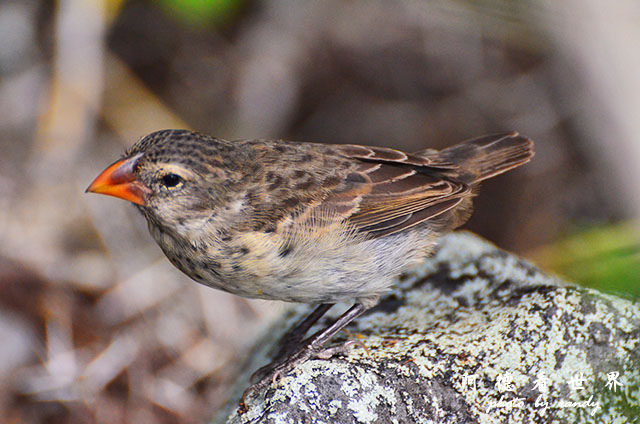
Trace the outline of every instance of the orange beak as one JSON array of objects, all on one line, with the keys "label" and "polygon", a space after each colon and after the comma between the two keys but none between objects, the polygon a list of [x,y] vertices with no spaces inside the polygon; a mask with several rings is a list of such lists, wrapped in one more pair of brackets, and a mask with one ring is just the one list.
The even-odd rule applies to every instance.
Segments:
[{"label": "orange beak", "polygon": [[145,198],[147,194],[151,193],[150,189],[137,180],[135,173],[136,165],[142,154],[141,153],[132,157],[119,160],[108,167],[96,178],[86,190],[86,192],[91,192],[114,196],[144,206],[146,203]]}]

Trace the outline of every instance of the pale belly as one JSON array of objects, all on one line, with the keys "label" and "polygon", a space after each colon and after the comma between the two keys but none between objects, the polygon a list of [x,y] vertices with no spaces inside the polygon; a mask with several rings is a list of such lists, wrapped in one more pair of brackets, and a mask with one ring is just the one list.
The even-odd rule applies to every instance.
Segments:
[{"label": "pale belly", "polygon": [[436,238],[428,229],[415,229],[411,231],[371,240],[349,237],[338,239],[324,236],[303,238],[297,237],[295,243],[288,242],[286,247],[271,235],[253,233],[240,235],[227,245],[213,245],[206,250],[194,248],[189,255],[175,256],[165,240],[159,243],[173,264],[194,280],[205,285],[245,297],[305,303],[333,303],[352,300],[371,304],[382,293],[388,290],[396,277],[405,270],[430,254]]}]

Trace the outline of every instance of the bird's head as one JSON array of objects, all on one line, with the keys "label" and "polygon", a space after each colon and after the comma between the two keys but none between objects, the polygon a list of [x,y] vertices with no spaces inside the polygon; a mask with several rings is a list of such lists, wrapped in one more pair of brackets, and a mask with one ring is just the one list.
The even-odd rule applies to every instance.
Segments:
[{"label": "bird's head", "polygon": [[[90,185],[86,191],[118,197],[136,204],[149,221],[161,227],[172,228],[179,224],[187,224],[191,221],[201,220],[212,214],[225,199],[225,195],[233,181],[231,177],[234,161],[231,143],[211,137],[185,130],[162,130],[148,135],[139,140],[123,157],[106,168]],[[197,222],[190,223],[197,226]]]}]

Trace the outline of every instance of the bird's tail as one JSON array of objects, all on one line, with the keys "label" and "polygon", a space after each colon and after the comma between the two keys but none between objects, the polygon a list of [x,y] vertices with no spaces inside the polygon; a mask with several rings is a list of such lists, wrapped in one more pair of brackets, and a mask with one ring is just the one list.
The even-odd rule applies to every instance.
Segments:
[{"label": "bird's tail", "polygon": [[458,167],[458,173],[462,172],[467,183],[476,183],[495,176],[528,162],[534,156],[533,144],[532,140],[515,132],[489,135],[466,141],[438,152],[436,161],[445,164],[451,164]]}]

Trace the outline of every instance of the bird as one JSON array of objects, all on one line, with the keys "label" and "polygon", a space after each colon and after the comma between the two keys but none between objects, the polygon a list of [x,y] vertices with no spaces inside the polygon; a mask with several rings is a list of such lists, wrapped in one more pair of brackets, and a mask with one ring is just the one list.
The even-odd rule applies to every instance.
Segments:
[{"label": "bird", "polygon": [[[94,179],[85,191],[114,196],[132,202],[147,220],[149,231],[170,262],[196,282],[244,297],[313,304],[318,305],[313,312],[287,335],[280,351],[273,362],[257,371],[258,380],[247,391],[261,389],[312,357],[327,358],[349,346],[323,347],[336,333],[377,303],[379,296],[391,288],[394,278],[432,254],[440,236],[462,225],[471,215],[473,197],[477,194],[479,183],[528,162],[534,156],[533,141],[516,132],[489,135],[469,140],[441,150],[428,149],[410,153],[390,148],[348,144],[330,144],[261,139],[229,141],[184,129],[168,129],[154,132],[143,137]],[[340,302],[354,302],[351,307],[327,327],[306,338],[306,333],[333,305]]]}]

